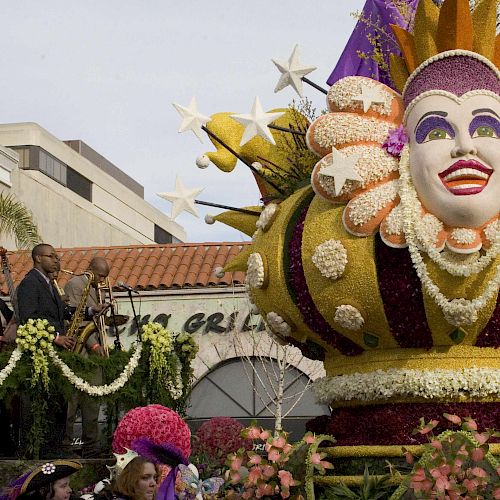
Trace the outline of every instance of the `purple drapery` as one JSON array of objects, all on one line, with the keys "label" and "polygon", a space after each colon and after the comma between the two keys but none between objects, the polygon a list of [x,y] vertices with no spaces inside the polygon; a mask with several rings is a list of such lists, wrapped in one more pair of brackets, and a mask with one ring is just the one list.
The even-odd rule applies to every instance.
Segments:
[{"label": "purple drapery", "polygon": [[[361,18],[357,23],[353,32],[337,64],[327,81],[330,86],[340,79],[347,76],[366,76],[377,80],[391,87],[393,84],[388,73],[370,58],[363,59],[359,56],[359,52],[369,54],[373,53],[373,47],[370,43],[368,36],[377,34],[377,29],[368,24],[374,24],[380,27],[385,27],[387,32],[392,33],[389,24],[396,24],[407,29],[407,24],[391,0],[367,0],[361,14]],[[382,52],[388,64],[390,52],[400,55],[393,43],[380,39]],[[412,12],[416,10],[418,0],[406,0]],[[362,19],[370,19],[371,23],[366,23]]]}]

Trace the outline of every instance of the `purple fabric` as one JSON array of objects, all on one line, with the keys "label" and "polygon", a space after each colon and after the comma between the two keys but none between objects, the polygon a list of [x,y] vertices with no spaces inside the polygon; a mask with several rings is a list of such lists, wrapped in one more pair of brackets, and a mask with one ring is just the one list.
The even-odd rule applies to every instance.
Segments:
[{"label": "purple fabric", "polygon": [[18,478],[14,480],[6,487],[2,490],[0,496],[0,500],[11,500],[16,498],[20,493],[21,488],[28,477],[33,471],[36,467],[30,470]]},{"label": "purple fabric", "polygon": [[459,97],[469,91],[477,89],[488,90],[500,95],[500,82],[494,71],[484,63],[473,57],[459,55],[444,58],[436,61],[423,69],[410,83],[404,94],[404,102],[406,107],[418,96],[425,91],[437,89],[448,91]]},{"label": "purple fabric", "polygon": [[174,467],[169,473],[165,479],[160,486],[157,493],[155,497],[156,500],[175,500],[176,496],[175,495],[175,485],[178,469],[178,467]]},{"label": "purple fabric", "polygon": [[188,461],[177,447],[170,443],[165,443],[160,445],[153,442],[148,437],[141,437],[133,440],[130,448],[141,456],[155,464],[168,465],[173,467],[181,463],[188,466]]},{"label": "purple fabric", "polygon": [[[376,35],[376,30],[365,22],[359,20],[336,66],[327,81],[330,86],[342,78],[348,76],[366,76],[379,81],[394,89],[395,87],[388,72],[380,67],[376,62],[370,59],[361,59],[359,53],[372,54],[374,49],[367,37]],[[367,0],[361,14],[361,19],[371,19],[371,24],[375,24],[380,28],[385,28],[386,32],[392,34],[389,24],[395,24],[407,29],[407,24],[403,19],[391,0]],[[388,66],[390,52],[400,56],[400,51],[396,43],[391,43],[386,40],[381,40],[381,47],[385,62]],[[410,7],[414,13],[419,0],[407,0]]]}]

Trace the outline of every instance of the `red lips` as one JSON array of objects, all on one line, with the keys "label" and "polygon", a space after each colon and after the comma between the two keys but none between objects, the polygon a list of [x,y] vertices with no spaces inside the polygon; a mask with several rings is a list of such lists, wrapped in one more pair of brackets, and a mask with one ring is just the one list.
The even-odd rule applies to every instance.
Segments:
[{"label": "red lips", "polygon": [[490,177],[494,170],[488,167],[475,160],[459,160],[447,169],[439,174],[439,176],[445,187],[454,195],[468,195],[477,194],[481,192],[487,184]]}]

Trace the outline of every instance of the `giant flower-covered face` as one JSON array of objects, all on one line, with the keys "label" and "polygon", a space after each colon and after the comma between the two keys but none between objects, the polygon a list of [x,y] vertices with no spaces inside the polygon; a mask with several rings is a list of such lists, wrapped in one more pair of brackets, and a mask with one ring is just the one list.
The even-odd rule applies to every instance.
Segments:
[{"label": "giant flower-covered face", "polygon": [[406,128],[410,138],[410,168],[412,179],[420,200],[426,210],[432,213],[449,226],[478,228],[497,215],[500,210],[500,96],[474,94],[458,98],[452,94],[442,95],[431,94],[420,99],[409,112],[406,123]]}]

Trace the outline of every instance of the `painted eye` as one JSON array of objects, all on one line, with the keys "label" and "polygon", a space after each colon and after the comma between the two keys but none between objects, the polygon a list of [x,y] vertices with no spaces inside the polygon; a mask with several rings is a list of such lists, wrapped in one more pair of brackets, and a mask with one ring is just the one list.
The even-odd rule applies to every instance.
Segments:
[{"label": "painted eye", "polygon": [[443,139],[449,139],[451,138],[447,131],[441,128],[433,128],[427,135],[424,142]]},{"label": "painted eye", "polygon": [[473,134],[472,135],[473,138],[479,137],[483,137],[498,138],[497,134],[494,128],[490,126],[483,125],[478,127],[477,127]]}]

